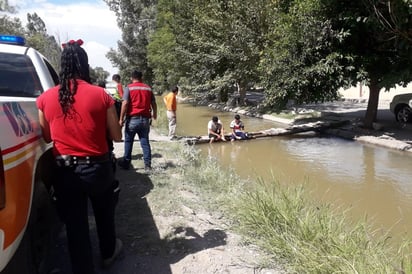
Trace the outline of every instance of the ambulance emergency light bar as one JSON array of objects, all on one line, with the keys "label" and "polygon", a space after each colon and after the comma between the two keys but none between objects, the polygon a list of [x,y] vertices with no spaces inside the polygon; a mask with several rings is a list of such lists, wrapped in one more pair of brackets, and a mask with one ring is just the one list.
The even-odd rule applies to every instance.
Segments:
[{"label": "ambulance emergency light bar", "polygon": [[6,44],[21,45],[25,45],[25,40],[24,38],[20,36],[8,35],[0,35],[0,43]]}]

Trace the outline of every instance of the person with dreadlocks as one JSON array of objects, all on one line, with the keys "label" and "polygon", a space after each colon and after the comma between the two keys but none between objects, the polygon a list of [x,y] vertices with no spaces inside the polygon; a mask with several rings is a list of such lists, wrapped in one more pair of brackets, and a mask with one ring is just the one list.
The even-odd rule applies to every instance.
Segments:
[{"label": "person with dreadlocks", "polygon": [[95,273],[89,229],[88,218],[88,200],[90,199],[94,213],[103,267],[109,267],[118,256],[122,248],[122,242],[116,238],[114,213],[115,201],[113,186],[114,176],[106,136],[117,142],[121,141],[122,135],[113,100],[110,95],[106,93],[104,89],[90,83],[89,67],[87,52],[81,47],[84,41],[80,40],[71,40],[63,45],[61,57],[60,84],[46,91],[38,97],[37,104],[43,137],[46,142],[53,142],[53,151],[56,161],[56,168],[53,186],[55,193],[57,210],[66,227],[66,232],[73,273],[78,274],[90,274]]}]

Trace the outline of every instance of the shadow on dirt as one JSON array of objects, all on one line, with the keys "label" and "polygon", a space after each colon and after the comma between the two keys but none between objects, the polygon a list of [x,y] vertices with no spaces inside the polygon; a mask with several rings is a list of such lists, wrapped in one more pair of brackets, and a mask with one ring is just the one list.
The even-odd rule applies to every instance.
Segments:
[{"label": "shadow on dirt", "polygon": [[[98,244],[93,215],[91,210],[89,222],[97,273],[103,274],[134,273],[145,274],[172,274],[170,265],[176,263],[190,254],[213,247],[225,245],[227,236],[224,231],[211,229],[201,235],[190,227],[177,227],[163,239],[161,238],[146,197],[154,187],[149,175],[139,173],[133,170],[118,170],[116,176],[120,183],[121,190],[116,211],[116,228],[118,237],[123,241],[123,250],[119,258],[110,269],[100,269],[100,262]],[[60,234],[56,248],[57,258],[54,269],[51,273],[60,274],[71,274],[71,269],[69,255],[67,249],[66,238],[64,229]]]},{"label": "shadow on dirt", "polygon": [[170,255],[168,260],[170,264],[176,263],[188,255],[195,253],[199,251],[218,246],[222,246],[226,244],[226,240],[227,236],[225,232],[221,230],[210,229],[202,236],[194,231],[194,229],[190,227],[177,227],[172,234],[167,236],[164,240],[164,245],[166,250]]},{"label": "shadow on dirt", "polygon": [[101,270],[101,273],[109,274],[120,273],[159,273],[163,274],[172,273],[170,265],[182,259],[189,254],[192,254],[198,251],[217,246],[226,244],[226,235],[223,231],[215,230],[210,230],[202,236],[195,232],[193,228],[187,227],[177,227],[174,232],[162,239],[161,238],[146,197],[153,188],[153,183],[148,175],[132,171],[119,170],[116,177],[120,180],[121,189],[118,206],[116,212],[117,229],[118,237],[124,242],[124,249],[120,259],[108,270]]}]

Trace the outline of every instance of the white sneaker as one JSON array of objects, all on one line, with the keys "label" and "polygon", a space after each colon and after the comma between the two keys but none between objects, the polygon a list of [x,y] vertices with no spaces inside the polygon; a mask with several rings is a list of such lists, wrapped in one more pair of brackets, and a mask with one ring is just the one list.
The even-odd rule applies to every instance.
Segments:
[{"label": "white sneaker", "polygon": [[113,254],[110,258],[104,259],[102,263],[103,267],[106,268],[110,267],[117,258],[119,255],[122,249],[123,245],[121,240],[116,238],[115,247]]}]

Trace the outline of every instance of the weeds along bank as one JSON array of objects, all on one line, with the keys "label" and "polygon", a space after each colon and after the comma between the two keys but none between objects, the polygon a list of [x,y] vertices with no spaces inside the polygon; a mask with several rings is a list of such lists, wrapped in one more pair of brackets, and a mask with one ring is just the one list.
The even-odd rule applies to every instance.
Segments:
[{"label": "weeds along bank", "polygon": [[[243,236],[244,242],[259,246],[267,255],[258,263],[263,267],[284,267],[288,273],[412,273],[412,265],[408,251],[410,242],[406,240],[403,246],[396,247],[390,246],[390,235],[371,230],[366,221],[350,222],[343,209],[334,210],[330,205],[308,200],[304,182],[299,188],[291,188],[274,179],[269,182],[260,181],[257,177],[255,181],[246,181],[236,177],[230,170],[223,170],[215,159],[202,159],[195,146],[190,146],[177,142],[155,142],[152,149],[163,156],[154,163],[155,172],[150,175],[155,185],[153,190],[161,198],[156,198],[156,206],[163,211],[170,211],[171,215],[176,209],[176,203],[185,198],[170,193],[179,193],[176,189],[183,186],[198,198],[195,203],[188,207],[202,207],[215,214],[223,214],[221,221],[227,223],[229,229]],[[170,196],[173,196],[174,201],[170,201]]]}]

